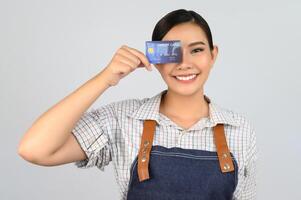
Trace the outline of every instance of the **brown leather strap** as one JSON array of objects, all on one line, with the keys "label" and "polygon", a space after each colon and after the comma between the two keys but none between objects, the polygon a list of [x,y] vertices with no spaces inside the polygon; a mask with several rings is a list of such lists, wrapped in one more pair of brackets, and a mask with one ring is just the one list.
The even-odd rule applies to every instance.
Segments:
[{"label": "brown leather strap", "polygon": [[234,168],[233,161],[230,154],[225,136],[224,129],[224,125],[222,124],[218,124],[213,128],[215,143],[216,147],[219,161],[221,170],[224,173],[234,171]]},{"label": "brown leather strap", "polygon": [[156,121],[154,120],[144,120],[143,132],[142,134],[140,147],[138,157],[138,172],[139,180],[140,182],[144,180],[149,179],[149,172],[148,168],[149,164],[149,158],[151,149],[153,142],[153,138],[155,130],[156,125]]},{"label": "brown leather strap", "polygon": [[[138,172],[139,180],[140,182],[149,179],[149,161],[151,149],[153,142],[154,132],[155,134],[156,121],[154,120],[145,120],[144,123],[143,130],[139,152],[138,157]],[[214,140],[216,147],[219,161],[221,170],[224,173],[233,171],[234,169],[233,161],[230,154],[224,132],[224,125],[222,124],[218,124],[213,128],[214,136]]]}]

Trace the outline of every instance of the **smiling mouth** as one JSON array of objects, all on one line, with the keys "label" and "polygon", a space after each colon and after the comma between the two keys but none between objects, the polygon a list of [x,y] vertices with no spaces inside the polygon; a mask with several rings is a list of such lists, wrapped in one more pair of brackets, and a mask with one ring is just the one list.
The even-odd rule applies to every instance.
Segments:
[{"label": "smiling mouth", "polygon": [[171,76],[176,80],[182,83],[188,83],[192,82],[197,78],[199,74],[190,74],[192,75],[180,76]]}]

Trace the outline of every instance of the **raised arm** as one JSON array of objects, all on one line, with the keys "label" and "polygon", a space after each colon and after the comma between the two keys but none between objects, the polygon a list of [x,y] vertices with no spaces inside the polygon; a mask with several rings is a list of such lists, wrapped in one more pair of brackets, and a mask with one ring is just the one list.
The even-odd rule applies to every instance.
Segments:
[{"label": "raised arm", "polygon": [[109,86],[106,80],[105,71],[102,71],[101,73],[89,80],[84,84],[45,112],[39,117],[27,131],[20,142],[18,150],[19,155],[26,160],[35,164],[42,165],[57,165],[75,161],[85,159],[86,157],[82,149],[81,149],[74,136],[71,132],[76,123],[82,115],[93,103]]},{"label": "raised arm", "polygon": [[139,67],[145,67],[149,70],[151,70],[151,66],[146,57],[142,52],[124,45],[116,51],[116,52],[107,67],[80,87],[53,106],[40,116],[26,132],[20,142],[18,149],[18,154],[27,161],[40,165],[50,166],[73,162],[85,159],[86,155],[74,136],[71,132],[83,114],[91,105],[105,90],[111,86],[117,85],[120,79],[124,77]]}]

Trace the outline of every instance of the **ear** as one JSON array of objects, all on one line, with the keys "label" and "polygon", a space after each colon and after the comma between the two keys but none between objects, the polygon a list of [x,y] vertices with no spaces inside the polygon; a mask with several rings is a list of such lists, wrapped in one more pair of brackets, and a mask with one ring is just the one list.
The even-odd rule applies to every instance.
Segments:
[{"label": "ear", "polygon": [[212,62],[212,67],[215,62],[218,54],[218,47],[219,46],[215,45],[214,44],[213,49],[211,52]]},{"label": "ear", "polygon": [[219,46],[215,45],[214,44],[213,49],[211,52],[213,61],[215,62],[216,59],[218,54],[218,47]]}]

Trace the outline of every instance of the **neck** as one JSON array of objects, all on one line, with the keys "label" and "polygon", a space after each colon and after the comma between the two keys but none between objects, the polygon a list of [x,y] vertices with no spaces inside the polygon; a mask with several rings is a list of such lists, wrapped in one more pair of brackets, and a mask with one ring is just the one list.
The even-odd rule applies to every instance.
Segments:
[{"label": "neck", "polygon": [[169,90],[164,94],[162,95],[160,107],[160,112],[168,116],[177,117],[175,118],[184,119],[198,119],[202,117],[208,117],[209,115],[209,106],[208,102],[204,99],[203,89],[191,95],[187,96],[179,94]]}]

